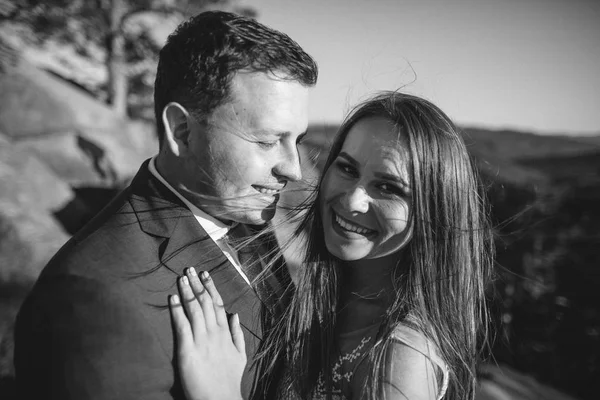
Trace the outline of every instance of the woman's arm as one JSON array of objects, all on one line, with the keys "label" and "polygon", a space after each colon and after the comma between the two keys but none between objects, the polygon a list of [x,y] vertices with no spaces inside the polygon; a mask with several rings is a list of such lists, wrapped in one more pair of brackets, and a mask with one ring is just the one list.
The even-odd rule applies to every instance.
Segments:
[{"label": "woman's arm", "polygon": [[246,363],[245,343],[237,314],[228,320],[223,306],[223,302],[212,280],[207,272],[203,272],[200,279],[194,268],[188,268],[185,275],[178,280],[179,295],[170,296],[169,302],[176,338],[177,360],[181,381],[187,400],[241,400],[241,379]]},{"label": "woman's arm", "polygon": [[435,371],[435,367],[430,358],[425,355],[414,348],[397,341],[393,341],[388,350],[386,356],[386,377],[383,384],[384,399],[389,400],[436,400],[439,396],[439,389]]}]

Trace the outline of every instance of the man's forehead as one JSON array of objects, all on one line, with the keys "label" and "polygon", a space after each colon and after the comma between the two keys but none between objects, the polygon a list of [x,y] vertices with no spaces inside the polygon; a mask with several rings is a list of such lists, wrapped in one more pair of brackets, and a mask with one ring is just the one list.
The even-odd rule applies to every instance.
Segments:
[{"label": "man's forehead", "polygon": [[231,82],[229,99],[214,110],[211,123],[232,130],[244,130],[246,134],[265,136],[280,135],[298,135],[306,131],[308,124],[308,89],[295,81],[283,81],[268,73],[239,73],[235,75]]},{"label": "man's forehead", "polygon": [[289,79],[282,72],[281,74],[269,72],[245,71],[241,70],[236,73],[231,80],[230,85],[231,94],[242,96],[248,94],[256,94],[256,92],[263,92],[272,95],[278,93],[283,88],[293,85],[300,85],[300,83],[293,80]]}]

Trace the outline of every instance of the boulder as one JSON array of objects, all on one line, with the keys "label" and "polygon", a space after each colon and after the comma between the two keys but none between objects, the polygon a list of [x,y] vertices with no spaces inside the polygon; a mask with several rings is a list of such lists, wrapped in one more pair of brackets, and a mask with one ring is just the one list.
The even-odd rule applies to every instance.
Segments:
[{"label": "boulder", "polygon": [[5,204],[0,203],[0,284],[26,286],[34,282],[43,268],[50,259],[67,240],[68,236],[58,222],[50,215],[40,210],[35,210],[13,206],[9,207]]},{"label": "boulder", "polygon": [[126,180],[134,176],[143,162],[158,152],[158,142],[155,137],[153,127],[149,124],[138,122],[129,122],[113,128],[93,127],[83,127],[78,131],[77,140],[78,146],[97,167],[97,171],[101,170],[113,176],[112,184]]},{"label": "boulder", "polygon": [[8,142],[0,143],[0,203],[24,209],[38,209],[45,212],[52,212],[65,206],[73,197],[73,192],[68,184],[58,176],[30,150],[20,148]]},{"label": "boulder", "polygon": [[67,235],[52,214],[63,208],[73,200],[74,194],[68,184],[63,181],[32,153],[24,149],[16,149],[13,145],[0,145],[0,218],[0,282],[27,282],[35,279],[43,266],[67,239]]},{"label": "boulder", "polygon": [[108,106],[98,101],[87,92],[54,75],[37,68],[21,58],[17,68],[11,68],[0,74],[0,128],[11,139],[29,136],[75,130],[82,126],[115,126],[117,118]]},{"label": "boulder", "polygon": [[[108,172],[103,172],[100,166],[104,164],[99,161],[94,162],[94,156],[98,159],[104,158],[101,151],[97,154],[90,150],[88,153],[80,147],[78,137],[74,132],[66,132],[34,137],[29,137],[16,141],[14,147],[20,149],[34,153],[53,173],[72,186],[77,186],[83,184],[88,184],[101,185],[114,177],[108,177]],[[94,150],[97,146],[90,146]]]},{"label": "boulder", "polygon": [[32,150],[58,175],[73,186],[109,186],[128,179],[136,172],[142,162],[156,153],[158,148],[153,125],[148,123],[134,122],[118,117],[112,110],[85,91],[56,76],[37,68],[22,60],[17,68],[11,68],[0,74],[0,130],[9,141],[15,143],[17,147]]}]

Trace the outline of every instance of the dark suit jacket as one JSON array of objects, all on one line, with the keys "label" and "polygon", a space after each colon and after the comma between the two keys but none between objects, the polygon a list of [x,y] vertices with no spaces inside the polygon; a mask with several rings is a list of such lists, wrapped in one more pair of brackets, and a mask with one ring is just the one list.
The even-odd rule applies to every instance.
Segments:
[{"label": "dark suit jacket", "polygon": [[[192,214],[176,196],[150,174],[146,162],[128,187],[59,251],[45,268],[19,313],[16,325],[15,367],[18,391],[23,399],[128,399],[145,400],[183,398],[174,363],[174,339],[167,301],[168,294],[177,293],[176,279],[187,266],[209,271],[224,300],[228,313],[238,313],[245,332],[249,362],[256,349],[261,335],[259,312],[262,303],[271,304],[284,286],[289,284],[289,276],[280,262],[277,274],[270,275],[258,293],[248,285],[205,232]],[[247,368],[241,387],[246,396],[250,388],[253,372]]]}]

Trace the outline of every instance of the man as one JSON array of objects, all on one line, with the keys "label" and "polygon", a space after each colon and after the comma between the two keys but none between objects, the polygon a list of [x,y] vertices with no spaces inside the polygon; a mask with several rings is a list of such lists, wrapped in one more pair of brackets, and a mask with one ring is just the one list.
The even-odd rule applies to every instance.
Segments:
[{"label": "man", "polygon": [[[175,279],[188,267],[209,271],[223,297],[228,313],[238,313],[246,336],[249,365],[260,339],[259,310],[268,310],[290,279],[279,263],[268,262],[274,246],[273,236],[263,229],[274,214],[278,196],[287,183],[301,178],[297,145],[307,127],[308,91],[316,83],[317,69],[313,60],[290,38],[255,21],[224,12],[206,12],[186,21],[171,35],[160,54],[155,89],[155,110],[160,141],[159,155],[144,163],[129,187],[66,244],[48,264],[19,313],[16,329],[15,365],[18,389],[24,399],[157,399],[184,398],[174,370],[173,337],[166,296],[176,293]],[[251,234],[267,238],[251,245],[251,251],[238,251],[222,238],[231,230],[229,236],[243,238]],[[253,380],[253,370],[246,370],[241,389],[246,398]],[[255,291],[251,285],[259,273],[262,278]]]}]

